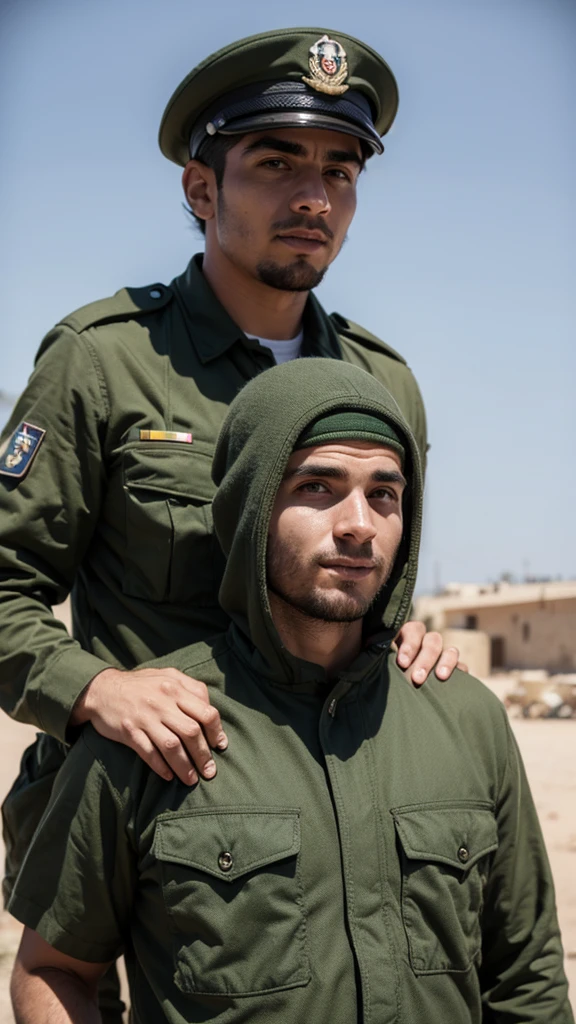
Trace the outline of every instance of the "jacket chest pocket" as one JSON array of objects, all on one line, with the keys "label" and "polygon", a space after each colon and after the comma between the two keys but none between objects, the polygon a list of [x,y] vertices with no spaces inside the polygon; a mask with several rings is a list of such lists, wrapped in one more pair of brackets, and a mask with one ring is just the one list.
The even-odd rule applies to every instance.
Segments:
[{"label": "jacket chest pocket", "polygon": [[126,521],[125,571],[122,586],[127,595],[147,600],[175,603],[193,602],[198,605],[215,606],[225,561],[213,532],[211,501],[215,490],[211,478],[211,456],[182,443],[151,444],[125,449],[122,466]]},{"label": "jacket chest pocket", "polygon": [[157,823],[152,853],[160,863],[163,896],[173,935],[174,982],[182,992],[218,996],[247,996],[303,986],[310,980],[305,917],[299,865],[300,824],[298,811],[278,809],[247,810],[223,809],[217,811],[161,815]]},{"label": "jacket chest pocket", "polygon": [[402,872],[402,915],[408,943],[411,966],[416,974],[465,972],[478,960],[481,950],[481,917],[489,856],[498,846],[497,825],[490,805],[481,803],[442,803],[392,809],[400,853]]}]

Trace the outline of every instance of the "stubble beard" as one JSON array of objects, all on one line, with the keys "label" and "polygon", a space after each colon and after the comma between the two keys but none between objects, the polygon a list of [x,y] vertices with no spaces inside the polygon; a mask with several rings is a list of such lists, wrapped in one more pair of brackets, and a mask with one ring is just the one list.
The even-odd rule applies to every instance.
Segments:
[{"label": "stubble beard", "polygon": [[[350,623],[363,619],[377,599],[389,577],[392,568],[381,559],[377,560],[375,570],[379,570],[380,582],[376,592],[369,598],[358,593],[355,580],[343,580],[335,587],[327,589],[307,587],[302,581],[313,578],[318,565],[332,557],[323,554],[317,555],[307,564],[302,564],[292,551],[269,542],[267,562],[267,573],[268,589],[290,607],[309,620],[327,623]],[[373,557],[364,550],[355,553],[345,552],[350,557]]]},{"label": "stubble beard", "polygon": [[328,268],[318,270],[309,264],[306,259],[301,257],[285,267],[271,260],[264,260],[257,264],[256,273],[259,281],[270,287],[280,290],[294,292],[309,291],[315,288],[321,283]]},{"label": "stubble beard", "polygon": [[[255,272],[256,277],[261,283],[278,290],[293,292],[307,292],[317,287],[323,280],[329,265],[319,270],[312,266],[304,256],[298,256],[287,266],[272,260],[262,260],[256,265]],[[244,226],[236,219],[227,206],[222,187],[220,187],[218,216],[221,230],[237,231],[241,237],[247,235]],[[274,230],[287,230],[291,227],[303,227],[322,230],[328,239],[333,238],[333,231],[306,217],[296,215],[272,226]]]}]

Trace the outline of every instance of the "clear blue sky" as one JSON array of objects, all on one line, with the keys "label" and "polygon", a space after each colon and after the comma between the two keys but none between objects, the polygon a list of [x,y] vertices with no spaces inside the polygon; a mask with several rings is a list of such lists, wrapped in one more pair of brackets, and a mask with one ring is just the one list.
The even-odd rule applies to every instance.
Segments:
[{"label": "clear blue sky", "polygon": [[400,110],[382,158],[372,160],[361,183],[359,209],[345,248],[318,292],[323,305],[356,319],[403,353],[418,377],[428,409],[431,444],[425,535],[419,590],[429,589],[436,581],[494,579],[503,571],[576,577],[575,509],[576,261],[576,4],[568,0],[369,0],[265,4],[257,0],[208,4],[181,0],[3,0],[0,17],[1,108],[2,344],[0,390],[16,394],[24,385],[42,334],[68,311],[124,286],[170,280],[202,245],[182,211],[178,168],[161,158],[156,141],[159,119],[173,88],[202,57],[237,37],[279,26],[310,24],[358,34],[384,55],[399,79]]}]

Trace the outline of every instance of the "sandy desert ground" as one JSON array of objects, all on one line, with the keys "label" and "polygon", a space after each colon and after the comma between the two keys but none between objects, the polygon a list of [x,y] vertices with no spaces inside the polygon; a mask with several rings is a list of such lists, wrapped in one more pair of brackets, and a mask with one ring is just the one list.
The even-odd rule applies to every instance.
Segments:
[{"label": "sandy desert ground", "polygon": [[[566,967],[571,986],[572,1003],[576,1011],[576,721],[532,720],[513,718],[512,722],[525,762],[544,833],[555,879],[560,920],[566,955]],[[6,793],[15,777],[21,752],[34,736],[34,729],[14,723],[0,712],[0,799]],[[12,959],[19,940],[20,926],[4,912],[0,917],[0,1024],[13,1024],[14,1019],[9,1005],[8,982]],[[496,680],[491,687],[501,695],[504,683]]]}]

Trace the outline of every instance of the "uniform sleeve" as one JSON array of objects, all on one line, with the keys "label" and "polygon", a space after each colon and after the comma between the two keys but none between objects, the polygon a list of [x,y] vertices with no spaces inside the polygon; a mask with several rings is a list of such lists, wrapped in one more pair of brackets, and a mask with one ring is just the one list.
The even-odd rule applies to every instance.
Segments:
[{"label": "uniform sleeve", "polygon": [[484,897],[483,940],[483,958],[480,974],[484,1008],[483,1019],[484,1024],[572,1024],[574,1020],[567,995],[567,982],[563,967],[563,954],[556,911],[553,881],[536,811],[517,745],[506,720],[509,749],[508,761],[497,810],[499,846],[495,855]]},{"label": "uniform sleeve", "polygon": [[[129,796],[120,794],[111,783],[102,763],[92,752],[82,736],[73,747],[58,776],[50,800],[25,859],[7,909],[17,919],[34,930],[53,947],[66,954],[88,962],[103,963],[115,959],[121,951],[128,933],[137,879],[136,856],[129,839],[131,809]],[[109,758],[130,755],[128,750],[116,751],[111,741],[104,741],[109,743]]]},{"label": "uniform sleeve", "polygon": [[106,398],[95,355],[83,338],[63,326],[49,336],[37,365],[2,437],[7,438],[23,421],[46,431],[26,474],[20,480],[0,475],[0,706],[17,720],[30,723],[64,741],[70,712],[79,694],[106,663],[81,649],[52,614],[51,606],[63,601],[71,589],[76,572],[90,542],[99,515],[104,479],[100,439],[107,420]]}]

